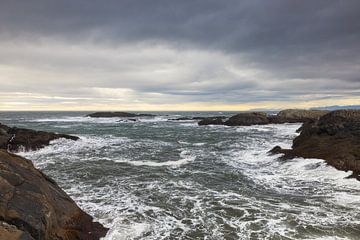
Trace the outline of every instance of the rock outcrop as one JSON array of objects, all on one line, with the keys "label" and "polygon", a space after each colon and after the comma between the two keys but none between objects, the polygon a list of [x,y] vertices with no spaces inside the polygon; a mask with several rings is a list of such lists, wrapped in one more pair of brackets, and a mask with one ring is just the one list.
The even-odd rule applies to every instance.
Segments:
[{"label": "rock outcrop", "polygon": [[78,140],[78,137],[64,134],[59,134],[50,132],[38,131],[23,128],[11,127],[5,126],[7,125],[0,124],[0,149],[7,149],[12,152],[17,151],[22,148],[27,151],[30,150],[35,150],[43,147],[49,145],[50,141],[61,138],[69,139],[74,140]]},{"label": "rock outcrop", "polygon": [[223,121],[224,117],[208,117],[204,118],[198,122],[198,125],[223,125],[224,123]]},{"label": "rock outcrop", "polygon": [[225,125],[230,126],[242,126],[259,125],[268,124],[270,123],[267,117],[267,115],[266,113],[258,112],[243,112],[245,113],[240,113],[231,117],[226,121],[224,123]]},{"label": "rock outcrop", "polygon": [[106,235],[107,229],[100,224],[92,221],[92,217],[82,211],[70,197],[50,178],[35,168],[30,160],[21,157],[0,149],[0,239],[23,239],[46,240],[70,240],[74,239],[83,240],[95,240]]},{"label": "rock outcrop", "polygon": [[291,123],[302,122],[313,121],[317,120],[324,115],[330,112],[331,111],[325,110],[313,110],[293,109],[287,109],[279,112],[276,116],[277,117],[270,117],[270,122],[275,123],[286,123],[284,122]]},{"label": "rock outcrop", "polygon": [[[281,111],[275,115],[269,115],[264,112],[245,112],[237,114],[231,117],[227,121],[223,121],[223,124],[229,126],[244,126],[257,125],[272,124],[295,123],[299,122],[302,123],[310,121],[314,121],[318,119],[322,116],[329,112],[325,110],[306,110],[289,109]],[[211,117],[199,122],[199,125],[207,125],[216,123],[218,125],[222,125],[218,119],[216,122],[214,117]]]},{"label": "rock outcrop", "polygon": [[286,159],[295,157],[314,158],[324,159],[329,164],[340,170],[349,171],[349,170],[353,171],[355,176],[359,178],[360,170],[360,110],[337,110],[328,113],[319,118],[319,120],[304,123],[300,130],[301,132],[299,136],[294,139],[292,149],[282,149],[277,146],[270,151],[273,153],[282,153],[284,154],[282,158]]},{"label": "rock outcrop", "polygon": [[88,114],[87,117],[102,118],[120,117],[152,117],[156,115],[150,114],[140,114],[124,112],[94,112],[96,113]]}]

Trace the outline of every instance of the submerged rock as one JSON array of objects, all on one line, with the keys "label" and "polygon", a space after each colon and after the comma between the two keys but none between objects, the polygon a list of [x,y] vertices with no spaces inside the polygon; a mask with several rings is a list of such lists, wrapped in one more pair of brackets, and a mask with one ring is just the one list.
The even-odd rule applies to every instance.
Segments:
[{"label": "submerged rock", "polygon": [[313,158],[323,159],[330,165],[340,170],[346,171],[351,170],[358,176],[360,172],[360,110],[338,110],[327,113],[318,119],[320,120],[304,123],[300,130],[300,135],[293,140],[292,149],[282,149],[278,146],[271,150],[272,153],[283,153],[285,159],[296,157]]},{"label": "submerged rock", "polygon": [[0,149],[0,239],[20,239],[53,240],[83,239],[92,240],[99,239],[105,235],[108,229],[105,228],[99,223],[92,221],[92,217],[82,211],[70,197],[50,178],[35,168],[30,160],[21,157]]},{"label": "submerged rock", "polygon": [[259,125],[268,124],[270,123],[267,117],[267,114],[262,112],[243,112],[245,113],[240,113],[229,118],[224,124],[228,126],[242,126]]},{"label": "submerged rock", "polygon": [[88,114],[87,117],[102,118],[120,117],[152,117],[156,115],[150,114],[140,114],[124,112],[94,112],[96,113]]},{"label": "submerged rock", "polygon": [[35,150],[43,147],[49,145],[50,141],[61,138],[69,139],[74,140],[78,140],[79,138],[75,136],[70,135],[53,133],[51,132],[37,131],[29,129],[13,127],[9,127],[0,123],[0,149],[7,149],[10,151],[17,151],[23,148],[28,151],[29,150]]}]

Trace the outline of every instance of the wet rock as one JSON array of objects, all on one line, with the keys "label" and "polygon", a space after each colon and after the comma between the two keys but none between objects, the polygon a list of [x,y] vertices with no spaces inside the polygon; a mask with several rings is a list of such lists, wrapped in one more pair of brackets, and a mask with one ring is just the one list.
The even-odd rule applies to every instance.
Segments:
[{"label": "wet rock", "polygon": [[5,150],[0,150],[0,223],[0,236],[13,236],[5,239],[28,239],[51,240],[56,239],[60,240],[77,239],[82,239],[95,240],[106,235],[107,229],[100,224],[92,221],[92,217],[82,211],[68,195],[50,178],[38,170],[34,168],[33,164],[28,160],[19,156],[9,153]]},{"label": "wet rock", "polygon": [[258,125],[269,124],[270,122],[267,117],[267,114],[262,112],[243,112],[245,113],[240,113],[229,118],[224,124],[228,126],[243,126]]},{"label": "wet rock", "polygon": [[96,113],[88,114],[87,117],[102,118],[120,117],[152,117],[156,115],[150,114],[140,114],[124,112],[94,112]]},{"label": "wet rock", "polygon": [[282,149],[277,147],[270,151],[273,153],[283,153],[285,159],[296,157],[315,158],[324,159],[330,165],[340,170],[348,171],[352,170],[356,176],[360,171],[360,110],[337,110],[327,113],[318,119],[320,120],[304,123],[300,130],[301,131],[300,135],[293,140],[292,149]]},{"label": "wet rock", "polygon": [[302,122],[313,121],[317,120],[321,117],[330,112],[331,111],[325,110],[313,110],[293,109],[287,109],[279,112],[276,116],[270,117],[271,121],[275,123],[286,123],[284,122],[291,123]]},{"label": "wet rock", "polygon": [[198,125],[222,125],[224,124],[223,119],[223,117],[208,117],[203,119],[198,122]]},{"label": "wet rock", "polygon": [[35,150],[43,147],[49,145],[50,141],[61,138],[69,139],[74,140],[78,140],[79,138],[75,136],[70,135],[53,133],[51,132],[37,131],[29,129],[13,127],[9,127],[0,123],[0,149],[7,149],[10,151],[17,151],[21,149],[27,150]]}]

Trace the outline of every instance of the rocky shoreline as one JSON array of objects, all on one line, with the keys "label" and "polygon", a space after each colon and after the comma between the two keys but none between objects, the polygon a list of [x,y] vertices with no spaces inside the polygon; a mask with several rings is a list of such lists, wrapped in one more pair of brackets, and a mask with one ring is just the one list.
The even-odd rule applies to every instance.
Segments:
[{"label": "rocky shoreline", "polygon": [[339,170],[348,171],[352,171],[351,177],[354,177],[360,180],[360,110],[335,110],[324,115],[317,120],[304,123],[299,130],[300,135],[293,140],[292,149],[283,149],[278,146],[274,147],[270,152],[276,154],[283,154],[282,159],[289,159],[297,157],[323,159],[330,165]]},{"label": "rocky shoreline", "polygon": [[108,230],[99,223],[93,221],[92,217],[80,209],[72,199],[58,186],[54,180],[35,168],[31,161],[14,154],[9,151],[17,151],[21,149],[28,150],[35,150],[48,145],[50,141],[61,138],[70,139],[76,141],[78,137],[69,135],[46,132],[20,128],[10,127],[0,124],[0,239],[28,240],[64,240],[77,239],[96,240],[105,236]]},{"label": "rocky shoreline", "polygon": [[199,125],[215,125],[238,126],[263,125],[268,124],[298,123],[296,122],[302,123],[319,119],[322,116],[329,112],[325,110],[306,110],[288,109],[279,112],[275,115],[270,115],[264,112],[245,112],[234,115],[227,119],[225,119],[222,117],[211,117],[205,118],[198,122]]}]

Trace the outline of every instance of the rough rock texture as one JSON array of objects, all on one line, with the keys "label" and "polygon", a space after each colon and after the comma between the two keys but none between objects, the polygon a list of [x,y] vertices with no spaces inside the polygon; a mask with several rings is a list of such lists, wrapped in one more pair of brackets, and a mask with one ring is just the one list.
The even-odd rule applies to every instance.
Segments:
[{"label": "rough rock texture", "polygon": [[0,124],[0,149],[7,149],[10,151],[17,151],[22,148],[26,150],[35,150],[43,147],[49,145],[50,141],[61,138],[64,138],[74,140],[78,140],[78,137],[64,134],[58,134],[50,132],[38,131],[28,129],[12,127],[5,126],[7,125]]},{"label": "rough rock texture", "polygon": [[0,239],[25,239],[48,240],[74,240],[79,239],[94,240],[104,236],[108,230],[100,224],[92,221],[92,217],[82,211],[68,195],[51,179],[36,169],[30,161],[19,156],[9,153],[5,150],[0,150]]},{"label": "rough rock texture", "polygon": [[198,125],[222,125],[224,124],[223,119],[223,117],[208,117],[203,119],[198,122]]},{"label": "rough rock texture", "polygon": [[282,149],[277,146],[270,151],[273,153],[283,153],[285,159],[294,157],[315,158],[324,159],[329,164],[340,170],[348,171],[349,170],[353,171],[357,177],[360,173],[360,110],[337,110],[328,113],[320,118],[319,120],[305,123],[303,125],[300,129],[301,132],[299,136],[294,139],[292,149]]},{"label": "rough rock texture", "polygon": [[86,115],[89,117],[100,118],[120,117],[151,117],[156,115],[148,114],[139,114],[124,112],[96,112],[94,113]]},{"label": "rough rock texture", "polygon": [[228,126],[242,126],[259,125],[268,124],[270,123],[267,117],[267,115],[266,113],[258,112],[246,112],[244,113],[240,113],[229,118],[224,124]]},{"label": "rough rock texture", "polygon": [[313,121],[317,120],[324,115],[330,112],[331,111],[323,110],[312,110],[292,109],[281,110],[274,118],[274,116],[270,117],[270,121],[271,119],[273,123],[283,123],[287,122],[289,123],[294,122],[292,123],[299,122]]}]

